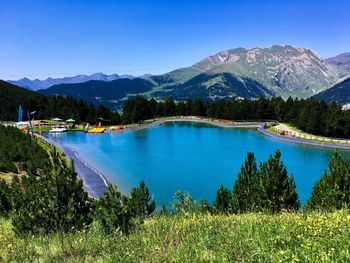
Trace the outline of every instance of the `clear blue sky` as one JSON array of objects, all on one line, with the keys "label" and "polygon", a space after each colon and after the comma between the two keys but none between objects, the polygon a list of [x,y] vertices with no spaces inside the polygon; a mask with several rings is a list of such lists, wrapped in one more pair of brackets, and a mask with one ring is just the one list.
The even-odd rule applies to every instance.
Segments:
[{"label": "clear blue sky", "polygon": [[289,44],[308,47],[316,51],[323,57],[333,56],[346,51],[350,51],[350,0],[322,1],[279,0],[183,1],[150,0],[144,1],[129,0],[101,1],[70,1],[64,0],[30,1],[0,0],[0,79],[16,79],[26,76],[30,78],[41,78],[76,75],[81,73],[88,74],[98,72],[139,75],[146,73],[156,74],[191,65],[204,57],[222,50],[238,47],[264,47],[274,44]]}]

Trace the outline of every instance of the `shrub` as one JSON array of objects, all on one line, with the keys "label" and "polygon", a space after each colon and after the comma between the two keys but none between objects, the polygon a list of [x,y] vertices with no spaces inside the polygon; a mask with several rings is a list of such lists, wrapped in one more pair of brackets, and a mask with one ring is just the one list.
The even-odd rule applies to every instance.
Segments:
[{"label": "shrub", "polygon": [[163,203],[160,212],[159,210],[159,214],[164,216],[168,215],[168,213],[165,203]]},{"label": "shrub", "polygon": [[52,157],[52,170],[44,175],[39,177],[32,175],[21,178],[21,192],[23,192],[21,199],[21,203],[14,213],[12,218],[15,232],[19,234],[31,233],[36,234],[42,233],[47,234],[53,232],[61,231],[66,232],[83,228],[91,223],[91,219],[90,215],[92,204],[92,200],[84,189],[82,181],[78,179],[73,167],[73,162],[71,166],[67,166],[60,158],[57,152],[54,149],[51,153]]},{"label": "shrub", "polygon": [[197,207],[198,212],[203,214],[210,213],[212,212],[212,208],[209,203],[206,199],[202,200],[198,203],[198,209]]},{"label": "shrub", "polygon": [[185,193],[181,191],[176,191],[178,192],[175,192],[171,206],[172,206],[172,214],[179,215],[187,213],[191,213],[196,211],[197,209],[196,203],[195,202],[191,195],[189,193]]},{"label": "shrub", "polygon": [[12,192],[10,187],[6,182],[5,180],[0,180],[0,215],[4,216],[8,216],[12,209],[12,199],[11,201]]}]

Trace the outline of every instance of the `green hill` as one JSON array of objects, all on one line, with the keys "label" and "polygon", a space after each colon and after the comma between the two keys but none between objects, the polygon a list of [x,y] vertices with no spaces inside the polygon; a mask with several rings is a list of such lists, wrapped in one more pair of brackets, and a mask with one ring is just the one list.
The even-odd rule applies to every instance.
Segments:
[{"label": "green hill", "polygon": [[86,121],[93,122],[99,117],[103,117],[107,119],[111,119],[115,117],[109,110],[103,108],[98,110],[92,105],[87,104],[83,101],[77,101],[76,99],[68,97],[49,97],[17,86],[4,81],[0,80],[0,121],[17,121],[18,107],[21,104],[24,110],[22,119],[27,120],[27,111],[36,111],[35,116],[36,119],[46,119],[54,117],[59,117],[63,119],[72,118],[78,121]]},{"label": "green hill", "polygon": [[177,87],[173,89],[170,93],[173,97],[180,100],[184,100],[188,98],[206,98],[214,101],[225,98],[238,98],[253,99],[263,97],[270,97],[274,95],[274,92],[252,79],[248,78],[239,77],[229,73],[219,73],[210,75],[202,73],[196,76]]},{"label": "green hill", "polygon": [[343,81],[324,91],[319,93],[314,96],[316,99],[323,100],[328,103],[332,102],[336,102],[343,105],[350,103],[350,77]]},{"label": "green hill", "polygon": [[73,97],[77,99],[82,99],[94,103],[95,105],[102,104],[109,106],[112,108],[116,108],[116,105],[121,105],[120,100],[126,100],[130,96],[147,92],[151,90],[155,86],[152,82],[144,79],[138,78],[133,79],[120,79],[108,82],[102,81],[94,81],[96,80],[81,83],[71,84],[65,84],[55,85],[47,89],[38,90],[39,92],[45,95],[56,95],[69,96]]}]

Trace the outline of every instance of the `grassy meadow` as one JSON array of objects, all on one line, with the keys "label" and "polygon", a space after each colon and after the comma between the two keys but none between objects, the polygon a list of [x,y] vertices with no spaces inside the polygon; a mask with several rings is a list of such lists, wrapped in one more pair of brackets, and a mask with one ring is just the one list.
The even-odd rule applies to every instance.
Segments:
[{"label": "grassy meadow", "polygon": [[107,235],[95,224],[88,230],[68,234],[57,233],[49,236],[28,236],[21,238],[14,234],[10,220],[0,219],[0,262],[7,262],[231,262],[235,261],[244,262],[350,262],[350,214],[347,209],[334,212],[324,213],[290,213],[284,212],[277,214],[210,215],[190,214],[180,216],[161,216],[148,220],[142,225],[127,236],[117,232],[111,235]]}]

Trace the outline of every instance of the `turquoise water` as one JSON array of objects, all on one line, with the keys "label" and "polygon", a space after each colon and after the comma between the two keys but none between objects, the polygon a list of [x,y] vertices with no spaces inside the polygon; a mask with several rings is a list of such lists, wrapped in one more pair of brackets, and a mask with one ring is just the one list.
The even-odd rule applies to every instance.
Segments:
[{"label": "turquoise water", "polygon": [[[205,198],[212,202],[221,183],[232,189],[235,180],[248,151],[254,152],[258,162],[267,160],[268,156],[278,149],[282,152],[282,159],[288,170],[294,176],[299,196],[304,204],[309,197],[313,186],[326,168],[334,150],[330,149],[285,142],[262,135],[253,129],[224,129],[196,123],[178,123],[168,123],[158,127],[139,131],[115,132],[100,134],[88,134],[77,132],[69,132],[59,135],[49,135],[51,139],[75,149],[83,159],[103,174],[110,182],[115,183],[122,192],[126,194],[143,179],[144,179],[154,197],[159,205],[170,202],[175,191],[180,190],[189,191],[195,199]],[[342,152],[342,154],[350,157],[350,152]]]}]

